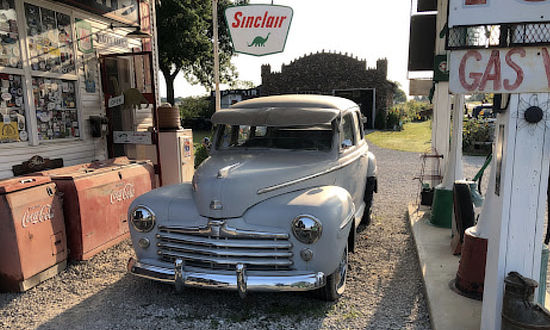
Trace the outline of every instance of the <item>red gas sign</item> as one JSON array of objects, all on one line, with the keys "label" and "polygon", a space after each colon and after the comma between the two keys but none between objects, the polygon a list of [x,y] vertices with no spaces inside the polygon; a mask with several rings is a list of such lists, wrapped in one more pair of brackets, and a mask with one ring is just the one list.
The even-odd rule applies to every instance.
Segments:
[{"label": "red gas sign", "polygon": [[535,92],[550,92],[550,52],[548,47],[530,47],[528,48],[493,49],[468,50],[451,52],[450,61],[450,90],[454,93],[475,93],[479,92],[490,93],[512,93]]}]

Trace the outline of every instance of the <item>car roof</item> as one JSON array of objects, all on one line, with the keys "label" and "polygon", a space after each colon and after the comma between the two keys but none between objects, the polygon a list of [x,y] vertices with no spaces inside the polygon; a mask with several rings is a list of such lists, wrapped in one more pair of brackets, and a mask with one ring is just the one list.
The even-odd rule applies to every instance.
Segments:
[{"label": "car roof", "polygon": [[350,100],[338,97],[321,95],[280,95],[276,96],[261,97],[240,102],[235,104],[230,108],[221,110],[215,113],[212,117],[212,123],[219,124],[261,126],[293,126],[312,125],[329,123],[343,112],[351,108],[358,108],[357,104]]}]

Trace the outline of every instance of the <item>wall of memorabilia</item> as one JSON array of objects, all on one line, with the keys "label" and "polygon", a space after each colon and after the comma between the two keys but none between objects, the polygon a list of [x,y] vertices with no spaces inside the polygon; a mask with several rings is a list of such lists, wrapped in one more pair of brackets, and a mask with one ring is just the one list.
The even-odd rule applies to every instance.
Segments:
[{"label": "wall of memorabilia", "polygon": [[26,122],[23,98],[23,89],[21,76],[8,74],[0,74],[0,143],[19,142],[23,142],[28,140],[28,134],[26,130]]},{"label": "wall of memorabilia", "polygon": [[62,138],[79,137],[80,135],[76,104],[75,82],[56,79],[33,78],[32,85],[37,120],[39,140],[48,140]]},{"label": "wall of memorabilia", "polygon": [[32,70],[59,73],[74,73],[75,69],[74,52],[72,44],[71,19],[69,15],[33,5],[25,3],[25,15],[27,35],[27,40]]},{"label": "wall of memorabilia", "polygon": [[19,36],[17,22],[17,17],[13,0],[1,0],[0,3],[0,66],[4,66],[14,68],[22,68],[21,55],[19,44]]}]

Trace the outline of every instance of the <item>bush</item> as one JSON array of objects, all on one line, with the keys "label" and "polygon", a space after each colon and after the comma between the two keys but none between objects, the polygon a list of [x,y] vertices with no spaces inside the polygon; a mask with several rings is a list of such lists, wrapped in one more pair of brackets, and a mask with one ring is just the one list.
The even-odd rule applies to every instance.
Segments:
[{"label": "bush", "polygon": [[[480,120],[473,118],[464,122],[463,133],[463,151],[473,153],[471,152],[486,151],[488,150],[479,150],[479,143],[492,142],[494,134],[494,127],[495,126],[484,120]],[[484,148],[490,150],[490,144]]]},{"label": "bush", "polygon": [[400,110],[396,108],[392,108],[388,113],[386,117],[386,127],[387,129],[396,130],[401,130],[403,122],[402,121],[402,114]]},{"label": "bush", "polygon": [[386,127],[386,117],[384,111],[377,111],[375,119],[375,128],[378,129],[385,129]]},{"label": "bush", "polygon": [[213,110],[209,96],[203,97],[190,97],[184,98],[182,104],[179,106],[180,110],[181,119],[184,120],[193,118],[198,117],[210,118],[213,114]]},{"label": "bush", "polygon": [[204,144],[200,143],[195,143],[194,146],[195,152],[194,157],[195,155],[194,163],[194,167],[197,168],[209,155],[208,150]]},{"label": "bush", "polygon": [[424,121],[429,119],[429,114],[432,107],[429,103],[419,101],[411,100],[403,104],[396,106],[396,108],[400,110],[402,114],[402,119],[403,123],[419,121]]}]

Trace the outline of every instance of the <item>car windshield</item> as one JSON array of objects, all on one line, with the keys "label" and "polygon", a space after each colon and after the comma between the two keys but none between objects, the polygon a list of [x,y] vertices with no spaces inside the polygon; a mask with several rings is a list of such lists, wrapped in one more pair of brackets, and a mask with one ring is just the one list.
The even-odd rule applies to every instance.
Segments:
[{"label": "car windshield", "polygon": [[328,151],[331,149],[333,133],[331,124],[323,124],[325,125],[285,127],[251,126],[245,125],[219,125],[217,135],[216,149],[221,150],[225,150],[235,148],[267,148],[280,149]]}]

